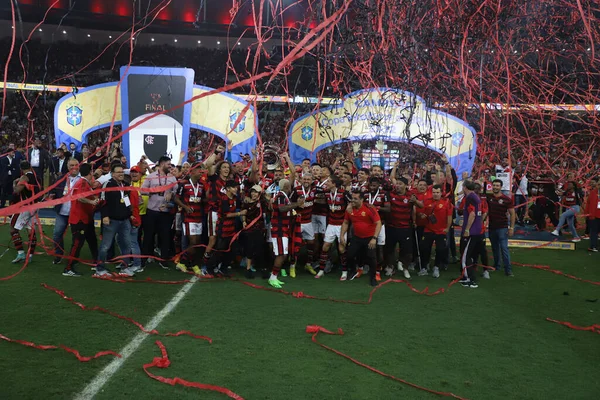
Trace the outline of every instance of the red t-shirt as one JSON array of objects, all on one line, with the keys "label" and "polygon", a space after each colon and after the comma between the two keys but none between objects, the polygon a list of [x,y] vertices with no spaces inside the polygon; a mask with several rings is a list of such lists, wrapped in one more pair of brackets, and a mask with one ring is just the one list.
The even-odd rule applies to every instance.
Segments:
[{"label": "red t-shirt", "polygon": [[[416,225],[423,227],[427,225],[428,218],[423,218],[423,214],[430,215],[422,208],[418,208],[417,206],[416,211],[417,216]],[[419,201],[423,202],[425,206],[427,200],[432,200],[432,191],[428,188],[427,192],[421,193],[417,191],[415,195]]]},{"label": "red t-shirt", "polygon": [[358,210],[351,209],[349,212],[348,209],[345,213],[344,219],[352,223],[354,235],[359,238],[367,238],[375,236],[376,223],[381,220],[377,210],[372,206],[364,203]]},{"label": "red t-shirt", "polygon": [[[439,235],[444,233],[444,231],[447,227],[447,220],[448,216],[452,216],[453,208],[452,204],[446,199],[443,198],[439,200],[426,199],[422,213],[426,215],[425,222],[425,232],[431,232]],[[432,223],[429,217],[432,213],[435,217],[435,223]]]},{"label": "red t-shirt", "polygon": [[[71,201],[71,206],[68,224],[74,224],[81,223],[88,224],[93,221],[94,212],[95,206],[91,204],[83,203],[77,200]],[[86,179],[82,178],[77,181],[73,187],[72,196],[93,190],[90,184]],[[96,197],[92,195],[86,198],[92,200]]]}]

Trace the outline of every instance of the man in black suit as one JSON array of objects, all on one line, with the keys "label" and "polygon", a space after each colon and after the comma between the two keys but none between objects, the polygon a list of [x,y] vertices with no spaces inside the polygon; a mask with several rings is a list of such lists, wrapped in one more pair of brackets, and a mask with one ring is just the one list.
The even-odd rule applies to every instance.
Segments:
[{"label": "man in black suit", "polygon": [[0,208],[5,207],[6,201],[11,199],[13,192],[13,181],[21,176],[19,164],[20,160],[15,153],[15,146],[11,143],[9,146],[7,155],[1,158],[0,159]]},{"label": "man in black suit", "polygon": [[57,156],[52,158],[52,165],[51,169],[52,177],[52,182],[55,182],[65,175],[68,171],[68,164],[70,152],[65,155],[64,149],[60,148],[57,151]]},{"label": "man in black suit", "polygon": [[41,147],[41,139],[35,139],[32,148],[28,150],[28,159],[34,173],[39,184],[40,190],[43,190],[44,178],[44,174],[47,169],[52,165],[50,156],[49,152],[45,149]]},{"label": "man in black suit", "polygon": [[76,159],[81,163],[83,159],[82,155],[81,153],[77,151],[75,143],[70,143],[69,147],[71,155],[71,157],[75,158]]}]

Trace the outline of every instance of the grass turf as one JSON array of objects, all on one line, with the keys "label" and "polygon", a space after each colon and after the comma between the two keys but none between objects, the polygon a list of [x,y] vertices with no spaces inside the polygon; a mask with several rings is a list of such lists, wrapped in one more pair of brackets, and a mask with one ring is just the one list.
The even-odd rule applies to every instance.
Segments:
[{"label": "grass turf", "polygon": [[[600,302],[586,302],[600,297],[600,287],[537,270],[515,266],[515,279],[493,273],[490,281],[481,280],[479,289],[469,289],[454,285],[447,293],[432,297],[415,294],[402,284],[389,284],[377,291],[371,305],[356,305],[310,300],[257,290],[234,281],[214,281],[196,284],[174,311],[157,328],[161,333],[187,330],[213,338],[213,344],[187,337],[148,337],[95,398],[100,399],[137,398],[190,398],[223,399],[225,395],[159,383],[146,376],[141,366],[161,354],[153,341],[160,339],[167,348],[172,367],[152,370],[153,374],[224,386],[248,399],[424,399],[436,397],[377,375],[313,344],[304,327],[315,323],[331,330],[343,328],[345,336],[320,335],[318,340],[382,371],[430,389],[449,392],[467,398],[504,399],[544,399],[551,398],[596,399],[600,389],[598,358],[600,342],[596,333],[576,331],[544,320],[548,317],[584,326],[600,322]],[[50,256],[40,255],[17,278],[0,283],[0,334],[42,344],[66,344],[89,356],[107,348],[118,352],[140,331],[129,323],[98,312],[83,311],[40,286],[43,281],[88,306],[98,305],[146,324],[181,287],[177,285],[122,284],[91,279],[88,268],[80,268],[87,276],[78,279],[61,277],[61,266],[52,265]],[[0,399],[68,399],[85,387],[113,357],[106,357],[81,364],[71,355],[61,351],[40,351],[0,340]],[[577,251],[511,250],[513,261],[547,265],[585,279],[600,281],[600,255],[584,252],[585,240]],[[319,281],[303,273],[295,279],[285,278],[285,289],[317,296],[366,301],[370,289],[365,278],[340,284],[336,272]],[[446,286],[458,271],[455,265],[453,272],[442,273],[441,278],[413,277],[415,288]],[[180,279],[184,276],[174,271],[162,271],[152,264],[139,278]],[[12,249],[0,259],[0,277],[18,270],[10,261],[15,255]],[[257,278],[254,283],[266,285],[266,281]],[[90,257],[85,246],[82,257]],[[9,238],[5,227],[0,233]]]}]

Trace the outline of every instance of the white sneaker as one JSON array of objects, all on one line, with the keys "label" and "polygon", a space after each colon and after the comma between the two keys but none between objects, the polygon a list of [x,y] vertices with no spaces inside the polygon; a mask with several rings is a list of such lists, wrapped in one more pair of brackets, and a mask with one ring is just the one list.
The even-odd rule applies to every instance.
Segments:
[{"label": "white sneaker", "polygon": [[576,243],[581,242],[581,238],[579,237],[575,237],[577,238],[572,239],[572,242]]},{"label": "white sneaker", "polygon": [[406,279],[410,279],[411,277],[411,276],[408,270],[406,269],[404,269],[403,272],[404,272],[404,276]]},{"label": "white sneaker", "polygon": [[434,267],[432,276],[434,277],[432,278],[439,278],[440,274],[439,269],[438,267]]},{"label": "white sneaker", "polygon": [[127,267],[129,268],[124,268],[120,270],[119,275],[122,276],[129,277],[133,277],[135,274],[132,269],[133,268]]},{"label": "white sneaker", "polygon": [[343,271],[341,277],[340,276],[340,281],[346,281],[347,279],[347,275],[348,275],[347,271]]},{"label": "white sneaker", "polygon": [[555,236],[559,236],[559,231],[557,230],[555,230],[550,233]]},{"label": "white sneaker", "polygon": [[488,270],[486,270],[482,273],[484,274],[482,275],[484,279],[490,279],[490,275]]},{"label": "white sneaker", "polygon": [[319,279],[323,277],[324,273],[324,271],[323,270],[319,270],[317,274],[315,276],[316,279]]},{"label": "white sneaker", "polygon": [[427,269],[423,268],[424,269],[420,269],[419,273],[418,271],[418,276],[427,276],[428,274],[428,273]]},{"label": "white sneaker", "polygon": [[388,276],[389,277],[393,275],[393,268],[388,266],[388,267],[385,268],[385,276]]},{"label": "white sneaker", "polygon": [[408,270],[412,272],[415,271],[415,263],[413,262],[411,262],[408,267]]},{"label": "white sneaker", "polygon": [[108,270],[104,269],[103,269],[99,271],[98,272],[97,270],[93,276],[98,277],[111,276],[111,274]]},{"label": "white sneaker", "polygon": [[402,271],[404,270],[403,267],[403,263],[400,261],[398,261],[397,266],[398,271]]}]

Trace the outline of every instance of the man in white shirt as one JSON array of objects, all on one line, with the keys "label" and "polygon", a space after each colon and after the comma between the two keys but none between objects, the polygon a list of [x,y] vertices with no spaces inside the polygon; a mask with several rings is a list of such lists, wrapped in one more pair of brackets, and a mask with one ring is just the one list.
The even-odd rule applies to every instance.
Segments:
[{"label": "man in white shirt", "polygon": [[74,158],[70,158],[67,165],[68,165],[69,176],[66,178],[64,186],[60,184],[54,192],[54,198],[65,198],[65,202],[55,207],[56,216],[53,235],[54,249],[54,257],[53,264],[60,264],[64,253],[64,235],[68,227],[68,223],[70,212],[71,202],[68,198],[72,193],[75,183],[81,178],[79,174],[79,162]]},{"label": "man in white shirt", "polygon": [[28,153],[28,159],[37,181],[41,190],[43,190],[44,176],[45,171],[50,166],[51,162],[50,154],[46,150],[41,147],[41,139],[35,139],[32,147]]},{"label": "man in white shirt", "polygon": [[517,185],[514,202],[516,214],[518,219],[517,224],[522,225],[524,224],[524,218],[526,214],[527,208],[525,204],[527,201],[529,196],[528,191],[528,179],[526,175],[525,169],[523,166],[519,166],[516,171],[515,182]]},{"label": "man in white shirt", "polygon": [[513,172],[512,168],[509,163],[508,158],[503,158],[502,163],[507,166],[505,167],[498,165],[495,166],[496,178],[502,181],[502,186],[501,193],[509,197],[512,197],[511,189],[512,185],[513,176]]}]

